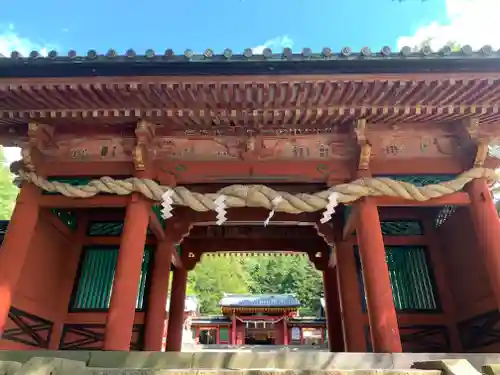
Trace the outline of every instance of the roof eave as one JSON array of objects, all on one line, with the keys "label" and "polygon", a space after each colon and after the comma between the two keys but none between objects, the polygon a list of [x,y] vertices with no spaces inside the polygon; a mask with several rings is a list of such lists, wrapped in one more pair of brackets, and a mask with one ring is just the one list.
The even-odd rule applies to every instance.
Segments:
[{"label": "roof eave", "polygon": [[104,77],[119,76],[124,77],[131,76],[198,76],[281,75],[389,74],[420,73],[497,73],[500,69],[500,57],[488,57],[478,58],[470,57],[466,58],[405,58],[361,59],[309,60],[296,61],[292,60],[264,61],[208,61],[198,62],[186,61],[144,60],[138,61],[133,59],[116,61],[112,59],[88,60],[84,59],[76,61],[68,59],[58,60],[0,59],[0,78],[25,78]]}]

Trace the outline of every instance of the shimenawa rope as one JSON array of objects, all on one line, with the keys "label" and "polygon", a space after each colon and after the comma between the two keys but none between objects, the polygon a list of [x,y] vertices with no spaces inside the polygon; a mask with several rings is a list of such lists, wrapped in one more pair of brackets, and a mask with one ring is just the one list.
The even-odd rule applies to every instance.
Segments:
[{"label": "shimenawa rope", "polygon": [[[306,212],[314,212],[322,210],[328,207],[331,194],[336,193],[337,203],[351,203],[363,197],[397,197],[421,202],[451,194],[462,190],[465,185],[475,179],[485,178],[490,182],[498,181],[498,176],[495,170],[484,168],[473,168],[461,174],[453,180],[419,187],[406,182],[383,177],[361,178],[348,183],[341,184],[320,192],[291,194],[287,192],[277,191],[264,185],[232,185],[225,187],[214,193],[205,194],[193,192],[182,186],[171,188],[160,185],[152,180],[132,177],[122,180],[116,180],[110,177],[103,177],[89,181],[87,185],[77,186],[55,181],[49,181],[32,172],[21,169],[15,171],[22,180],[30,182],[48,192],[56,192],[70,198],[87,198],[103,193],[122,195],[128,195],[134,192],[140,193],[151,200],[162,201],[162,197],[167,190],[171,189],[171,197],[173,205],[189,207],[198,212],[211,211],[217,209],[216,199],[224,195],[224,203],[226,208],[242,207],[258,207],[276,211],[296,214]],[[277,204],[276,197],[282,197]]]}]

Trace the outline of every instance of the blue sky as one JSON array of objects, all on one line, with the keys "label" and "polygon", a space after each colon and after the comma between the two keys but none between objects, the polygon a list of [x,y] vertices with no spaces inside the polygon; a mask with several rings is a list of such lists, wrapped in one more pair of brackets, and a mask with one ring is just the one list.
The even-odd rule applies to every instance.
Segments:
[{"label": "blue sky", "polygon": [[336,50],[348,45],[356,51],[367,45],[376,51],[386,44],[396,49],[404,42],[414,44],[427,37],[433,37],[438,43],[444,38],[462,39],[478,46],[492,42],[496,33],[476,36],[480,31],[473,31],[475,18],[479,29],[484,29],[485,24],[498,30],[496,16],[500,7],[500,0],[408,0],[401,2],[390,0],[184,0],[179,1],[157,0],[140,1],[126,0],[91,0],[76,2],[64,0],[19,0],[4,3],[0,17],[0,52],[5,54],[14,49],[22,51],[56,49],[62,51],[74,49],[82,53],[89,49],[104,51],[111,47],[122,53],[128,48],[134,48],[137,52],[152,48],[159,51],[172,47],[177,54],[187,48],[201,52],[207,47],[219,52],[228,47],[235,52],[248,48],[268,46],[276,50],[288,46],[298,51],[305,46],[317,51],[326,45]]},{"label": "blue sky", "polygon": [[[3,2],[0,17],[0,53],[7,55],[15,49],[26,56],[32,49],[45,53],[53,48],[65,54],[71,48],[83,55],[89,48],[104,52],[111,48],[122,54],[130,47],[141,53],[150,48],[160,52],[170,47],[178,54],[188,48],[201,53],[208,47],[219,53],[229,47],[236,53],[253,47],[256,54],[266,46],[276,51],[288,46],[299,52],[304,46],[319,52],[325,45],[336,51],[347,45],[357,52],[365,45],[377,51],[386,44],[396,50],[405,45],[414,46],[430,38],[435,49],[451,40],[477,48],[487,44],[500,48],[500,0],[406,0],[400,3],[396,0],[188,0],[173,1],[165,0],[92,0],[80,1],[54,0],[20,0]],[[19,150],[5,150],[9,160],[19,159]]]}]

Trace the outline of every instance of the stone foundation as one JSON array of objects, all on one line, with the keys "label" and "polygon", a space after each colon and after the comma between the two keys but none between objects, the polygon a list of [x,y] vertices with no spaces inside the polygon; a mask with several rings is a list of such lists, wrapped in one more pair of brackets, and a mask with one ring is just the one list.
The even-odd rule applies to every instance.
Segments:
[{"label": "stone foundation", "polygon": [[267,353],[210,352],[180,353],[78,351],[0,351],[0,375],[89,375],[93,374],[150,375],[303,375],[429,375],[500,375],[500,354],[436,354],[414,353],[381,354],[367,353],[283,352]]}]

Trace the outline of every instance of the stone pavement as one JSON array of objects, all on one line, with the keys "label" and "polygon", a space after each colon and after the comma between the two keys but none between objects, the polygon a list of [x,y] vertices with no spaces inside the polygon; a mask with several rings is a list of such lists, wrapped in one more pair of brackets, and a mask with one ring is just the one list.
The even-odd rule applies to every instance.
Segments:
[{"label": "stone pavement", "polygon": [[406,353],[386,354],[364,353],[332,353],[316,350],[294,351],[282,349],[272,352],[252,351],[186,352],[179,353],[137,352],[71,351],[0,351],[0,375],[152,375],[482,375],[500,375],[500,354],[448,354]]}]

